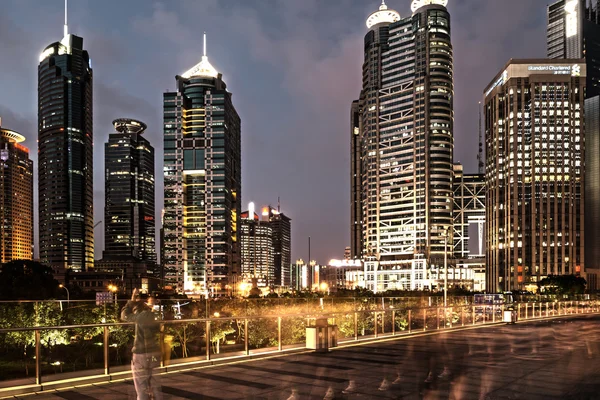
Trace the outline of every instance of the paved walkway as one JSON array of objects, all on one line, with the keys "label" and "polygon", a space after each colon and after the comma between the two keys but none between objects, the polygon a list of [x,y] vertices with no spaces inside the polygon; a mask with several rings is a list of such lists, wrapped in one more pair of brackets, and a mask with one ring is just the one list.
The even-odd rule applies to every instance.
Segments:
[{"label": "paved walkway", "polygon": [[[469,399],[486,400],[509,399],[545,400],[560,399],[600,399],[600,316],[591,315],[511,325],[501,325],[433,335],[422,335],[335,350],[328,354],[311,353],[244,362],[166,374],[160,377],[164,399],[358,399]],[[54,400],[135,399],[135,391],[131,381],[121,381],[16,397],[29,400],[34,399]]]}]

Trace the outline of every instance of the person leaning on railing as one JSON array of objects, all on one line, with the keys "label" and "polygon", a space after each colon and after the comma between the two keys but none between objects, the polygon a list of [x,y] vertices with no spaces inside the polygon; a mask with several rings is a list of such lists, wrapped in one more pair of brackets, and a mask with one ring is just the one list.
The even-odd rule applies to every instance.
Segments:
[{"label": "person leaning on railing", "polygon": [[160,342],[160,325],[153,310],[154,301],[153,297],[149,297],[147,303],[138,298],[138,289],[134,289],[131,300],[127,302],[121,313],[121,319],[126,322],[135,322],[135,333],[134,344],[132,350],[133,355],[132,360],[132,373],[138,400],[155,399],[162,399],[162,396],[159,383],[155,375],[153,375],[153,370],[160,366],[161,349]]}]

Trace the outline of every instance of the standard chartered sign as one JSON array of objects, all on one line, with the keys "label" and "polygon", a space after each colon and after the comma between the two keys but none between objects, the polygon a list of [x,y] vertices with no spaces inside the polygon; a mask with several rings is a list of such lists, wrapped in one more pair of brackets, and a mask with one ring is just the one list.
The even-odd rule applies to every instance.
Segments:
[{"label": "standard chartered sign", "polygon": [[570,0],[565,4],[566,20],[566,37],[568,38],[577,35],[578,31],[578,4],[579,0]]},{"label": "standard chartered sign", "polygon": [[532,65],[528,66],[528,71],[534,72],[551,73],[558,75],[563,75],[580,76],[581,72],[581,66],[577,64],[573,65]]}]

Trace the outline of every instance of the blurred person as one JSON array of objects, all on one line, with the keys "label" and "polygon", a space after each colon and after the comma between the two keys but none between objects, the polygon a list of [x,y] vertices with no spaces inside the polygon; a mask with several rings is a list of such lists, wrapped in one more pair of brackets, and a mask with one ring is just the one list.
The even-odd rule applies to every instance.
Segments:
[{"label": "blurred person", "polygon": [[154,301],[154,297],[149,297],[146,302],[138,298],[139,294],[137,287],[133,292],[131,299],[122,310],[121,315],[121,319],[126,322],[135,322],[135,333],[134,344],[132,350],[132,373],[138,400],[163,400],[160,385],[154,372],[155,368],[159,367],[161,355],[160,336],[160,325],[157,320],[157,317],[153,311]]}]

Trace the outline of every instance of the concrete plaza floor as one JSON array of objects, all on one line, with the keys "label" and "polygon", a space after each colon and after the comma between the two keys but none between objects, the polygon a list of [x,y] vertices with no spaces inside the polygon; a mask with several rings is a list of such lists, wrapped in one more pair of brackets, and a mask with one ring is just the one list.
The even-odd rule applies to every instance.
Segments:
[{"label": "concrete plaza floor", "polygon": [[[565,399],[600,399],[600,315],[584,315],[511,325],[497,325],[444,333],[419,334],[387,341],[337,349],[327,354],[308,353],[201,368],[182,372],[167,373],[159,377],[164,399],[291,399],[466,399],[489,400],[512,399],[540,400]],[[136,399],[135,390],[131,380],[126,380],[15,397],[30,400],[55,400]]]}]

